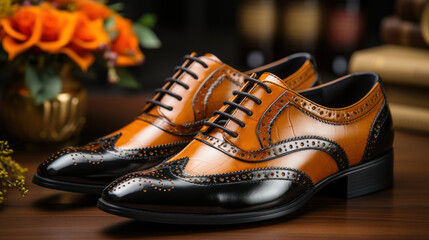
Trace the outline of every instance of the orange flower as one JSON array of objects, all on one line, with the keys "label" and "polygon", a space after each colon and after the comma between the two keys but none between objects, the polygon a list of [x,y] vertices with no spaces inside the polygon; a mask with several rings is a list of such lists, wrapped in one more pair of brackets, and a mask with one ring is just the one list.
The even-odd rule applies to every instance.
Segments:
[{"label": "orange flower", "polygon": [[72,42],[79,47],[86,50],[96,50],[100,48],[100,47],[109,43],[109,38],[104,28],[102,19],[97,19],[92,21],[85,15],[77,12],[77,20],[76,29],[73,37]]},{"label": "orange flower", "polygon": [[[132,28],[132,22],[124,18],[117,14],[113,15],[114,12],[104,5],[96,1],[84,0],[75,0],[78,11],[73,12],[63,11],[53,7],[51,3],[60,4],[71,2],[73,0],[50,0],[50,2],[46,2],[39,6],[26,6],[16,9],[12,17],[0,18],[0,40],[5,50],[8,54],[10,60],[25,51],[33,47],[38,47],[42,51],[54,54],[59,53],[65,54],[73,60],[85,71],[94,61],[94,53],[100,51],[105,46],[118,56],[115,63],[118,66],[131,66],[143,62],[144,56],[139,47],[139,42],[137,37]],[[104,20],[109,17],[114,17],[115,26],[108,30],[117,32],[115,39],[111,43],[108,34],[104,28]]]},{"label": "orange flower", "polygon": [[8,54],[9,60],[13,59],[15,57],[19,54],[23,52],[37,44],[41,37],[42,33],[42,23],[40,15],[42,10],[38,7],[32,6],[27,6],[19,9],[12,17],[0,19],[0,23],[3,28],[5,35],[2,41],[3,47]]},{"label": "orange flower", "polygon": [[103,25],[103,19],[97,19],[92,21],[85,15],[79,12],[76,12],[76,25],[73,37],[71,38],[71,42],[64,48],[60,51],[72,58],[84,71],[92,64],[94,60],[94,56],[90,52],[98,51],[102,46],[109,44],[109,39],[107,34],[104,30]]},{"label": "orange flower", "polygon": [[82,12],[86,15],[92,20],[99,19],[105,19],[112,15],[113,11],[103,4],[99,2],[90,0],[77,0],[76,3],[78,11]]},{"label": "orange flower", "polygon": [[41,18],[42,20],[42,33],[41,38],[37,45],[39,48],[47,52],[53,53],[57,53],[59,50],[61,48],[68,44],[72,38],[75,31],[76,21],[76,15],[65,11],[61,11],[53,8],[51,4],[42,4]]},{"label": "orange flower", "polygon": [[118,53],[118,57],[116,61],[116,66],[132,66],[141,63],[144,59],[144,54],[140,51],[138,38],[132,29],[132,22],[128,19],[123,18],[119,15],[115,15],[115,19],[116,29],[118,33],[117,37],[113,40],[112,45],[112,50],[117,53]]},{"label": "orange flower", "polygon": [[83,71],[87,71],[90,65],[91,66],[95,59],[93,55],[89,52],[80,51],[76,51],[73,47],[65,47],[60,50],[61,53],[65,54],[77,64],[82,70]]}]

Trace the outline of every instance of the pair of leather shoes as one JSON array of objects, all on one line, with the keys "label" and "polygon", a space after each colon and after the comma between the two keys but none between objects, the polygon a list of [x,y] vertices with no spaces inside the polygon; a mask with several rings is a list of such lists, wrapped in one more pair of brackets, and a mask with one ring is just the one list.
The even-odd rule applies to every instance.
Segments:
[{"label": "pair of leather shoes", "polygon": [[157,93],[136,120],[122,129],[83,147],[65,149],[51,157],[40,166],[33,182],[43,186],[64,190],[97,193],[115,177],[128,173],[110,183],[104,190],[97,206],[106,212],[145,221],[187,224],[227,224],[259,221],[286,215],[300,208],[319,190],[329,188],[348,197],[356,197],[386,188],[392,185],[393,159],[392,147],[393,141],[392,121],[379,76],[373,73],[362,73],[349,75],[321,86],[313,87],[318,79],[314,63],[308,54],[295,54],[265,67],[251,71],[256,73],[249,77],[247,73],[241,73],[222,63],[211,54],[198,58],[194,55],[186,56],[186,61]]},{"label": "pair of leather shoes", "polygon": [[203,126],[205,120],[209,119],[235,91],[239,90],[244,85],[246,77],[253,73],[273,72],[284,78],[285,82],[295,89],[299,90],[306,89],[316,84],[318,80],[314,64],[311,55],[305,53],[295,54],[259,68],[242,73],[223,63],[215,56],[210,54],[200,57],[193,53],[184,57],[184,63],[175,67],[176,73],[171,77],[167,78],[164,87],[155,90],[156,94],[147,104],[140,115],[128,125],[117,131],[83,146],[66,148],[52,155],[40,165],[37,173],[34,177],[33,182],[42,186],[61,190],[94,194],[101,194],[104,188],[114,180],[128,173],[153,167],[182,150],[193,138]]}]

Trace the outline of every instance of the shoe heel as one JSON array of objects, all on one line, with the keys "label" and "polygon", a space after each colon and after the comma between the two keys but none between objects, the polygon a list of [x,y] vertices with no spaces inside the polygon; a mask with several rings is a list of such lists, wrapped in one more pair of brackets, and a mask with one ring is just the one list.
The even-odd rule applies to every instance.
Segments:
[{"label": "shoe heel", "polygon": [[390,188],[393,184],[393,149],[391,151],[376,159],[363,165],[362,167],[351,172],[346,176],[331,183],[323,189],[323,193],[340,197],[351,198],[357,197],[368,194],[388,188]]}]

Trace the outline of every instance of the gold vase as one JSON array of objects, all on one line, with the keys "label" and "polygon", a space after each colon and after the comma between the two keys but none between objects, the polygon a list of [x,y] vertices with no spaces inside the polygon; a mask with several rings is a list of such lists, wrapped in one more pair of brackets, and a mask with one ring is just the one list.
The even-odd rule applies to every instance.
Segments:
[{"label": "gold vase", "polygon": [[1,113],[5,127],[8,132],[11,136],[24,143],[35,144],[60,144],[76,137],[80,132],[85,122],[87,98],[87,93],[80,81],[73,75],[71,65],[65,64],[62,68],[60,75],[62,83],[62,91],[54,99],[46,101],[38,105],[34,101],[25,85],[23,72],[19,71],[12,80],[10,85],[6,88],[2,95],[1,106]]}]

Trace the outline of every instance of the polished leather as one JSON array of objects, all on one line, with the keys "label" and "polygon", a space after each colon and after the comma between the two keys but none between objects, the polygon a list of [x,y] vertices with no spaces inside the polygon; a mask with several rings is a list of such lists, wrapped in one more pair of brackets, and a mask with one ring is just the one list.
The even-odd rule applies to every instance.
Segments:
[{"label": "polished leather", "polygon": [[[38,169],[38,176],[50,179],[83,184],[95,184],[106,185],[115,179],[127,173],[153,167],[181,150],[189,143],[213,112],[222,106],[222,102],[232,96],[233,90],[238,90],[244,84],[244,80],[250,73],[268,70],[276,71],[284,77],[284,81],[295,89],[300,90],[315,85],[318,79],[313,60],[309,54],[302,53],[292,55],[263,67],[243,73],[221,62],[218,58],[211,54],[207,54],[198,58],[205,64],[187,58],[182,66],[196,75],[196,79],[192,74],[180,69],[172,76],[189,86],[185,87],[175,82],[167,82],[162,88],[176,94],[181,97],[179,98],[159,92],[152,99],[172,108],[168,109],[152,103],[147,104],[140,115],[133,121],[123,128],[84,146],[66,148],[54,154],[41,164]],[[195,58],[196,54],[192,52],[191,57]]]},{"label": "polished leather", "polygon": [[[220,111],[228,112],[238,119],[244,122],[245,127],[230,119],[224,123],[224,127],[237,133],[237,138],[219,128],[208,126],[203,127],[194,140],[180,152],[164,163],[152,169],[128,174],[114,181],[103,191],[103,201],[119,206],[155,212],[192,213],[212,214],[246,212],[273,208],[292,202],[298,197],[312,190],[320,182],[338,173],[374,160],[380,155],[392,151],[393,131],[390,114],[379,77],[372,73],[353,74],[320,86],[299,92],[290,89],[283,80],[269,73],[265,73],[258,79],[269,87],[270,91],[258,84],[248,83],[241,89],[263,101],[259,104],[247,97],[240,100],[238,95],[229,99],[250,110],[254,114],[247,114],[240,109],[223,106]],[[220,123],[222,116],[216,113],[209,121]]]}]

